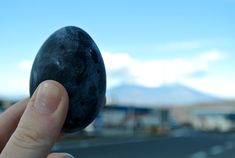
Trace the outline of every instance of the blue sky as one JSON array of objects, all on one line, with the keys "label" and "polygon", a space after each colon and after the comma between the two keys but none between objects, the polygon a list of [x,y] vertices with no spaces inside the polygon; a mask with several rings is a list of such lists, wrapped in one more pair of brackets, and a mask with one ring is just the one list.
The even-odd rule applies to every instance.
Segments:
[{"label": "blue sky", "polygon": [[155,0],[128,0],[110,1],[106,0],[94,1],[89,0],[85,1],[72,0],[68,1],[50,0],[32,1],[28,0],[16,1],[10,0],[0,2],[0,18],[1,22],[0,35],[0,70],[1,74],[0,83],[0,96],[12,97],[28,95],[28,83],[30,66],[38,50],[47,37],[56,30],[64,26],[71,25],[79,26],[88,32],[93,38],[104,55],[108,77],[108,86],[111,87],[124,83],[133,84],[140,84],[145,86],[154,87],[170,83],[181,83],[205,92],[228,98],[235,98],[235,76],[234,72],[235,62],[234,63],[235,55],[235,19],[235,0],[191,0],[193,1],[181,0],[178,1],[170,0],[159,1]]}]

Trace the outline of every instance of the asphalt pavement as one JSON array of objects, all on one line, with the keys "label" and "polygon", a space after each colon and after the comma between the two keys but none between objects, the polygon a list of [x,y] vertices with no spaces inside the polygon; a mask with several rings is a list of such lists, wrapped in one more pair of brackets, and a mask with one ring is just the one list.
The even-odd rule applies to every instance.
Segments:
[{"label": "asphalt pavement", "polygon": [[235,134],[231,133],[212,133],[198,132],[187,130],[177,130],[167,135],[161,136],[143,136],[133,137],[113,138],[97,140],[84,140],[80,142],[76,143],[69,143],[60,144],[55,150],[64,152],[68,152],[72,154],[76,157],[83,158],[231,158],[235,157]]}]

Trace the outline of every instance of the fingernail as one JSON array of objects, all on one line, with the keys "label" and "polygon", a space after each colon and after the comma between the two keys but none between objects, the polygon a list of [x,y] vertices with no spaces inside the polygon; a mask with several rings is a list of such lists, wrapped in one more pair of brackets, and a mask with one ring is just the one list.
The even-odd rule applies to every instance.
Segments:
[{"label": "fingernail", "polygon": [[70,154],[67,153],[63,155],[63,158],[73,158],[75,157]]},{"label": "fingernail", "polygon": [[37,93],[35,103],[35,108],[37,112],[44,113],[53,113],[57,108],[60,102],[62,96],[61,92],[60,92],[58,87],[54,84],[50,82],[45,82],[40,85],[40,86]]}]

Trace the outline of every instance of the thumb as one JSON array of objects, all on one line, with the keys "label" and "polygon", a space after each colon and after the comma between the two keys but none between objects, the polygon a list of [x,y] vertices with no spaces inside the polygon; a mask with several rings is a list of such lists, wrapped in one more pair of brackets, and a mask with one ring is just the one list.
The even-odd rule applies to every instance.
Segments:
[{"label": "thumb", "polygon": [[66,117],[68,106],[68,95],[64,87],[56,81],[49,80],[41,83],[34,93],[27,106],[25,111],[22,116],[18,125],[18,126],[6,145],[1,154],[0,158],[10,158],[14,157],[21,158],[46,158],[57,138],[58,137]]}]

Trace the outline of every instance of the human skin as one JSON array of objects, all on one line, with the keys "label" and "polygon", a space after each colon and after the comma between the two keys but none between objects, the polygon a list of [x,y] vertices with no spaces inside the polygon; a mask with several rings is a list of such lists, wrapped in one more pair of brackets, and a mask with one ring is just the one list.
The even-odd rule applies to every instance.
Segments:
[{"label": "human skin", "polygon": [[21,158],[66,158],[73,157],[69,154],[65,153],[49,153],[52,147],[56,141],[59,136],[67,114],[69,101],[67,92],[63,86],[59,82],[48,80],[41,83],[35,91],[32,97],[18,102],[14,105],[9,108],[3,113],[0,116],[0,158],[10,158],[14,157]]}]

